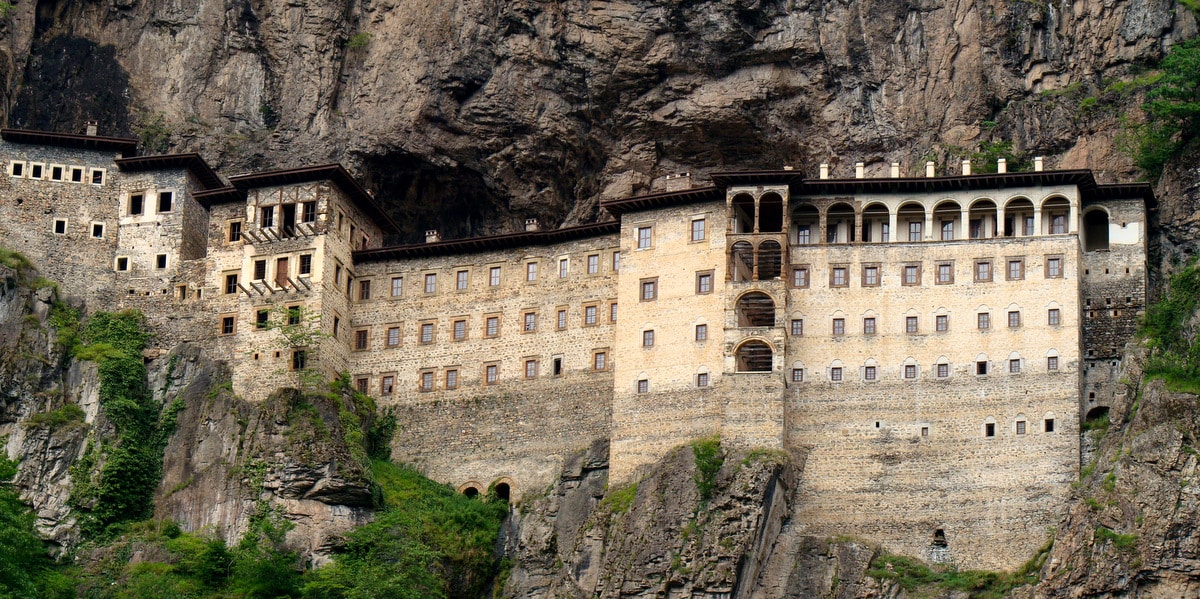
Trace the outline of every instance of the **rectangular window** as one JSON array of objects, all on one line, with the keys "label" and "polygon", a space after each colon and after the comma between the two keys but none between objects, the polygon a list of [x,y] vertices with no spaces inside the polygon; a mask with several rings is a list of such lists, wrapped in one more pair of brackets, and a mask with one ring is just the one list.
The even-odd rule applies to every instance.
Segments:
[{"label": "rectangular window", "polygon": [[595,352],[593,356],[593,370],[600,371],[606,370],[607,366],[606,356],[607,358],[607,353],[602,351],[600,352]]},{"label": "rectangular window", "polygon": [[266,260],[255,260],[253,267],[253,280],[266,280],[267,263]]},{"label": "rectangular window", "polygon": [[643,331],[643,335],[642,347],[653,347],[654,345],[655,334],[653,330],[648,330]]},{"label": "rectangular window", "polygon": [[137,194],[131,194],[129,199],[128,212],[131,215],[142,215],[144,212],[144,195],[139,193]]},{"label": "rectangular window", "polygon": [[238,291],[238,274],[225,274],[224,294],[236,294]]},{"label": "rectangular window", "polygon": [[843,266],[836,266],[831,268],[830,287],[844,287],[848,286],[847,267]]},{"label": "rectangular window", "polygon": [[637,248],[640,249],[650,248],[652,241],[652,227],[647,226],[647,227],[636,227]]},{"label": "rectangular window", "polygon": [[1026,434],[1026,421],[1016,421],[1016,435],[1022,435]]},{"label": "rectangular window", "polygon": [[400,327],[390,327],[387,329],[386,344],[387,347],[396,347],[400,345]]},{"label": "rectangular window", "polygon": [[15,177],[23,177],[25,164],[22,162],[11,162],[9,168],[10,176]]},{"label": "rectangular window", "polygon": [[588,255],[586,261],[587,259],[587,274],[597,274],[598,272],[599,255]]},{"label": "rectangular window", "polygon": [[696,387],[709,387],[709,373],[698,373],[696,376]]},{"label": "rectangular window", "polygon": [[1056,308],[1048,309],[1047,319],[1048,325],[1052,326],[1056,326],[1060,324],[1060,310]]},{"label": "rectangular window", "polygon": [[381,378],[381,395],[389,395],[393,393],[394,389],[395,377],[392,375],[386,375]]},{"label": "rectangular window", "polygon": [[873,366],[865,366],[864,369],[864,380],[871,381],[876,380],[877,376],[877,367]]},{"label": "rectangular window", "polygon": [[792,286],[796,288],[807,288],[809,285],[809,269],[806,267],[799,267],[797,268],[793,268],[792,273]]},{"label": "rectangular window", "polygon": [[302,310],[300,305],[286,307],[287,317],[287,325],[297,325],[301,323]]},{"label": "rectangular window", "polygon": [[611,323],[617,322],[617,311],[618,305],[615,301],[614,303],[610,304],[609,311],[609,319]]},{"label": "rectangular window", "polygon": [[597,324],[597,316],[598,306],[584,306],[584,326],[593,326]]},{"label": "rectangular window", "polygon": [[99,239],[103,239],[104,235],[104,223],[92,223],[91,228],[91,237]]},{"label": "rectangular window", "polygon": [[468,287],[468,271],[464,270],[456,271],[456,290],[466,290]]},{"label": "rectangular window", "polygon": [[365,350],[368,348],[369,334],[369,330],[357,330],[355,333],[355,350]]},{"label": "rectangular window", "polygon": [[70,178],[71,182],[79,183],[83,183],[83,168],[77,167],[70,167]]},{"label": "rectangular window", "polygon": [[1055,431],[1055,423],[1054,419],[1044,419],[1044,432],[1051,433]]},{"label": "rectangular window", "polygon": [[937,266],[937,284],[949,284],[953,283],[953,263],[939,263]]},{"label": "rectangular window", "polygon": [[695,326],[695,341],[702,342],[707,340],[708,336],[707,328],[707,324],[699,324]]},{"label": "rectangular window", "polygon": [[712,282],[713,276],[712,270],[707,272],[697,273],[696,278],[696,294],[707,294],[712,292],[713,288]]},{"label": "rectangular window", "polygon": [[332,330],[333,328],[332,337],[337,338],[339,334],[340,322],[340,318],[335,315],[333,319],[333,325]]},{"label": "rectangular window", "polygon": [[801,245],[806,245],[811,244],[811,225],[799,225],[797,228],[796,244]]},{"label": "rectangular window", "polygon": [[941,221],[941,240],[953,240],[954,238],[953,233],[954,235],[954,221]]},{"label": "rectangular window", "polygon": [[485,366],[485,378],[484,376],[485,385],[493,385],[497,383],[498,379],[498,365],[492,364]]},{"label": "rectangular window", "polygon": [[228,233],[227,238],[230,243],[239,242],[242,240],[242,221],[233,221],[228,224]]},{"label": "rectangular window", "polygon": [[567,328],[567,309],[559,309],[557,312],[557,321],[556,325],[558,330],[563,330]]},{"label": "rectangular window", "polygon": [[879,266],[875,265],[863,266],[862,286],[867,287],[880,286]]},{"label": "rectangular window", "polygon": [[55,219],[54,224],[54,233],[61,235],[66,234],[67,228],[67,220],[63,219]]},{"label": "rectangular window", "polygon": [[434,340],[435,328],[433,323],[422,323],[420,326],[420,342],[424,344],[432,343]]},{"label": "rectangular window", "polygon": [[636,388],[638,394],[644,394],[648,393],[649,387],[649,383],[647,379],[638,379]]},{"label": "rectangular window", "polygon": [[1047,358],[1047,370],[1058,370],[1058,356],[1051,356]]},{"label": "rectangular window", "polygon": [[365,377],[360,377],[355,380],[355,387],[358,392],[364,394],[368,393],[369,389],[369,378]]},{"label": "rectangular window", "polygon": [[274,226],[274,207],[272,206],[262,207],[260,213],[261,213],[260,226],[265,228]]},{"label": "rectangular window", "polygon": [[918,285],[920,284],[920,278],[921,270],[919,265],[910,265],[904,265],[904,275],[903,284],[907,286]]},{"label": "rectangular window", "polygon": [[948,331],[948,315],[937,315],[935,318],[935,328],[937,332],[944,332]]},{"label": "rectangular window", "polygon": [[988,375],[988,362],[984,361],[977,361],[976,364],[976,371],[977,375]]},{"label": "rectangular window", "polygon": [[490,316],[485,319],[485,337],[491,338],[499,336],[499,316]]},{"label": "rectangular window", "polygon": [[169,191],[163,191],[158,193],[158,207],[157,212],[162,213],[172,212],[173,206],[173,192]]},{"label": "rectangular window", "polygon": [[301,222],[308,223],[312,223],[316,221],[316,202],[303,202],[302,207]]},{"label": "rectangular window", "polygon": [[652,279],[643,279],[640,283],[640,295],[641,301],[652,301],[656,300],[657,294],[657,278]]},{"label": "rectangular window", "polygon": [[157,269],[163,269],[167,268],[168,264],[168,258],[167,254],[157,254],[155,258],[155,264]]},{"label": "rectangular window", "polygon": [[917,365],[904,365],[904,375],[906,379],[917,379]]},{"label": "rectangular window", "polygon": [[620,269],[620,253],[615,251],[612,255],[611,266],[613,272],[618,272]]},{"label": "rectangular window", "polygon": [[526,266],[527,274],[526,278],[527,282],[533,282],[537,280],[538,274],[538,262],[529,262]]},{"label": "rectangular window", "polygon": [[530,332],[535,332],[537,328],[537,316],[535,312],[523,313],[523,332],[529,333]]},{"label": "rectangular window", "polygon": [[425,371],[420,373],[420,390],[424,392],[432,391],[434,387],[434,372],[430,371]]},{"label": "rectangular window", "polygon": [[791,369],[791,382],[803,382],[803,369],[797,368]]},{"label": "rectangular window", "polygon": [[839,382],[843,380],[843,373],[841,367],[832,367],[830,370],[830,378],[832,381]]},{"label": "rectangular window", "polygon": [[335,264],[335,283],[340,285],[342,281],[342,273],[343,269],[341,264]]},{"label": "rectangular window", "polygon": [[538,372],[538,361],[533,359],[525,360],[525,379],[536,379]]},{"label": "rectangular window", "polygon": [[267,328],[269,324],[269,310],[259,310],[256,314],[256,322],[255,320],[256,328],[260,329]]},{"label": "rectangular window", "polygon": [[450,390],[457,389],[458,385],[458,369],[448,369],[445,373],[445,389]]},{"label": "rectangular window", "polygon": [[230,335],[235,332],[236,320],[236,316],[223,316],[221,320],[221,335]]},{"label": "rectangular window", "polygon": [[1017,328],[1021,326],[1021,319],[1019,311],[1009,311],[1008,314],[1008,328]]},{"label": "rectangular window", "polygon": [[452,328],[452,337],[454,341],[461,341],[467,338],[467,321],[462,319],[453,321]]},{"label": "rectangular window", "polygon": [[943,363],[939,363],[937,366],[937,378],[945,378],[949,376],[949,364]]},{"label": "rectangular window", "polygon": [[792,319],[790,323],[791,336],[803,336],[803,319]]},{"label": "rectangular window", "polygon": [[890,238],[890,224],[886,223],[881,223],[881,242],[889,242]]},{"label": "rectangular window", "polygon": [[832,335],[845,335],[845,318],[835,318],[832,322]]},{"label": "rectangular window", "polygon": [[129,271],[129,257],[116,257],[116,271]]},{"label": "rectangular window", "polygon": [[[91,177],[90,177],[92,185],[103,185],[105,178],[105,169],[91,169]],[[302,354],[304,352],[299,352]]]},{"label": "rectangular window", "polygon": [[44,164],[36,163],[32,163],[30,166],[30,179],[42,179],[44,176]]},{"label": "rectangular window", "polygon": [[876,334],[876,319],[873,317],[867,317],[863,319],[863,334],[868,335],[872,335]]},{"label": "rectangular window", "polygon": [[1062,269],[1062,258],[1058,257],[1048,257],[1046,260],[1046,278],[1060,278],[1063,276]]},{"label": "rectangular window", "polygon": [[975,282],[989,282],[992,280],[991,265],[991,261],[976,261],[975,266]]},{"label": "rectangular window", "polygon": [[705,219],[695,219],[691,221],[691,241],[696,242],[705,240]]},{"label": "rectangular window", "polygon": [[1024,278],[1024,263],[1023,259],[1009,259],[1007,263],[1008,264],[1007,275],[1007,280],[1020,280]]},{"label": "rectangular window", "polygon": [[403,290],[403,277],[391,277],[391,297],[401,297]]},{"label": "rectangular window", "polygon": [[914,242],[921,241],[922,237],[922,229],[923,223],[913,221],[915,222],[909,222],[909,241]]},{"label": "rectangular window", "polygon": [[361,280],[359,283],[359,301],[365,301],[371,298],[371,280]]},{"label": "rectangular window", "polygon": [[1054,215],[1051,217],[1050,234],[1066,234],[1066,215]]},{"label": "rectangular window", "polygon": [[489,272],[489,286],[495,287],[500,285],[501,275],[501,267],[495,266],[497,267],[490,267]]},{"label": "rectangular window", "polygon": [[990,328],[990,313],[978,313],[977,316],[977,328],[981,330],[985,330]]},{"label": "rectangular window", "polygon": [[424,291],[427,295],[436,292],[437,281],[437,277],[436,273],[428,273],[424,275]]},{"label": "rectangular window", "polygon": [[299,262],[298,271],[300,275],[312,275],[312,254],[303,254],[299,256]]},{"label": "rectangular window", "polygon": [[995,423],[985,423],[985,437],[995,437]]},{"label": "rectangular window", "polygon": [[559,260],[559,278],[567,278],[568,274],[569,266],[569,262],[567,258],[563,258]]},{"label": "rectangular window", "polygon": [[914,316],[907,316],[906,319],[906,332],[910,334],[914,334],[919,332],[918,327],[918,317]]}]

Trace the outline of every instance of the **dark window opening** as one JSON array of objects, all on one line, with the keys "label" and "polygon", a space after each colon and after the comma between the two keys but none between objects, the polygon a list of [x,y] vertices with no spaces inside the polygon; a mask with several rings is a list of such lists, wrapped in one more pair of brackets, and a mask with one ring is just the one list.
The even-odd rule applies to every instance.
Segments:
[{"label": "dark window opening", "polygon": [[783,200],[777,195],[772,193],[764,195],[760,200],[759,207],[759,233],[777,233],[783,231]]},{"label": "dark window opening", "polygon": [[741,345],[736,351],[737,371],[742,372],[771,372],[773,364],[773,350],[763,341],[751,340]]},{"label": "dark window opening", "polygon": [[509,501],[511,492],[510,486],[506,483],[500,483],[494,486],[494,491],[497,498],[503,501]]},{"label": "dark window opening", "polygon": [[1091,409],[1086,413],[1085,422],[1085,429],[1087,428],[1087,424],[1097,423],[1108,418],[1109,414],[1109,408],[1105,406],[1098,406]]},{"label": "dark window opening", "polygon": [[736,309],[739,327],[770,327],[775,325],[775,306],[773,300],[766,294],[759,292],[750,292],[738,299]]},{"label": "dark window opening", "polygon": [[995,437],[995,423],[985,423],[985,437]]},{"label": "dark window opening", "polygon": [[472,486],[464,489],[463,491],[463,495],[469,498],[474,499],[476,498],[481,494],[478,488]]},{"label": "dark window opening", "polygon": [[144,211],[144,196],[141,194],[135,194],[130,196],[129,209],[129,215],[141,215]]},{"label": "dark window opening", "polygon": [[280,224],[282,237],[291,237],[295,235],[295,231],[294,226],[296,222],[296,204],[282,204],[282,211],[281,220]]},{"label": "dark window opening", "polygon": [[939,547],[943,548],[948,546],[947,543],[945,533],[943,529],[936,529],[933,536],[932,545],[934,547]]},{"label": "dark window opening", "polygon": [[782,259],[782,249],[779,243],[772,240],[767,240],[760,244],[758,251],[757,265],[758,269],[757,280],[769,280],[779,278],[781,273]]},{"label": "dark window opening", "polygon": [[1051,433],[1055,431],[1055,423],[1054,419],[1050,418],[1051,419],[1045,419],[1044,424],[1044,432]]},{"label": "dark window opening", "polygon": [[552,362],[553,376],[558,376],[562,375],[562,358],[554,358]]},{"label": "dark window opening", "polygon": [[158,196],[158,212],[170,212],[173,207],[173,192],[166,191],[168,192],[160,192]]},{"label": "dark window opening", "polygon": [[988,363],[985,361],[979,361],[976,363],[977,369],[977,375],[986,375],[988,372]]},{"label": "dark window opening", "polygon": [[754,233],[755,210],[754,201],[752,197],[743,194],[734,198],[731,205],[734,233],[745,234]]},{"label": "dark window opening", "polygon": [[1109,224],[1108,215],[1102,210],[1094,210],[1084,215],[1084,241],[1085,251],[1109,250]]}]

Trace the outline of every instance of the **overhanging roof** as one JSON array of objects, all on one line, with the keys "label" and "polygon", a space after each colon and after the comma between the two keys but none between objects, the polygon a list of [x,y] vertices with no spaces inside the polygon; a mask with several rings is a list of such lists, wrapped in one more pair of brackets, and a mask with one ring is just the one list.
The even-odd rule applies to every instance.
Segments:
[{"label": "overhanging roof", "polygon": [[623,213],[710,201],[723,201],[724,197],[723,188],[712,186],[706,187],[667,192],[602,201],[600,206],[616,217]]},{"label": "overhanging roof", "polygon": [[136,154],[138,141],[135,139],[59,133],[19,129],[0,128],[0,138],[12,143],[33,144],[102,151],[113,151],[132,156]]},{"label": "overhanging roof", "polygon": [[621,223],[614,221],[550,230],[527,232],[427,243],[410,244],[353,252],[355,263],[409,258],[441,256],[443,255],[475,253],[486,251],[508,249],[526,246],[540,246],[619,233]]},{"label": "overhanging roof", "polygon": [[136,172],[169,169],[186,169],[190,171],[206,190],[222,188],[226,185],[217,174],[203,159],[198,153],[183,153],[179,154],[152,155],[118,159],[115,161],[121,171],[130,172]]},{"label": "overhanging roof", "polygon": [[227,186],[219,188],[200,191],[193,194],[193,198],[207,208],[215,205],[231,203],[241,203],[246,201],[246,191],[233,186]]},{"label": "overhanging roof", "polygon": [[390,232],[395,232],[400,229],[385,212],[377,205],[372,197],[341,164],[334,163],[324,165],[250,173],[232,176],[228,179],[236,187],[242,190],[265,187],[328,180],[337,185],[349,198],[384,230]]}]

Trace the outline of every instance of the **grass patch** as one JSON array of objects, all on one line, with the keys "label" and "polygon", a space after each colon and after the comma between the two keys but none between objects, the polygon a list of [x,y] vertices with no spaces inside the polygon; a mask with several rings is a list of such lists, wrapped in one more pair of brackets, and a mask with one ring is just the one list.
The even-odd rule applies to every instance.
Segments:
[{"label": "grass patch", "polygon": [[635,482],[628,485],[609,490],[599,504],[600,508],[609,510],[612,514],[624,514],[629,510],[636,496],[639,484]]},{"label": "grass patch", "polygon": [[1088,419],[1083,423],[1082,428],[1084,432],[1098,430],[1104,431],[1108,429],[1110,425],[1109,413],[1105,412],[1102,415]]},{"label": "grass patch", "polygon": [[1177,392],[1200,393],[1200,344],[1194,340],[1194,332],[1187,327],[1200,304],[1200,268],[1193,264],[1172,275],[1164,297],[1148,309],[1140,324],[1139,334],[1151,348],[1151,355],[1145,367],[1146,378],[1161,378],[1169,389]]},{"label": "grass patch", "polygon": [[965,592],[973,599],[1001,599],[1008,596],[1014,588],[1037,582],[1039,573],[1052,547],[1052,538],[1028,561],[1014,572],[996,572],[973,570],[958,570],[954,568],[934,569],[920,561],[909,557],[882,553],[870,562],[867,575],[874,578],[893,581],[906,591],[910,593],[922,588],[934,587],[938,589]]},{"label": "grass patch", "polygon": [[1094,536],[1102,542],[1111,542],[1118,551],[1125,552],[1135,549],[1137,545],[1138,535],[1134,534],[1123,534],[1117,533],[1103,526],[1098,526]]},{"label": "grass patch", "polygon": [[696,469],[694,478],[701,500],[706,501],[711,498],[716,485],[716,478],[724,460],[720,445],[720,438],[716,436],[693,441],[692,447]]},{"label": "grass patch", "polygon": [[33,427],[49,427],[52,431],[61,429],[70,426],[83,423],[85,416],[84,412],[77,404],[66,404],[51,412],[39,413],[32,416],[26,421],[26,426]]}]

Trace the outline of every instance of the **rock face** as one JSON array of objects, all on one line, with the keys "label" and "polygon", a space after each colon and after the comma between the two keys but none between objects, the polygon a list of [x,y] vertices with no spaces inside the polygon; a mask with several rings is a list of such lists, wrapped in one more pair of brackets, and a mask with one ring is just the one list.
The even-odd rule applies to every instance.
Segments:
[{"label": "rock face", "polygon": [[360,172],[404,228],[404,240],[417,241],[422,230],[437,227],[448,237],[516,229],[524,216],[549,224],[587,222],[597,217],[596,199],[647,190],[653,178],[679,169],[793,166],[813,174],[819,162],[831,162],[835,176],[849,176],[854,162],[866,162],[868,176],[884,175],[893,160],[915,175],[929,159],[956,173],[952,158],[969,156],[980,142],[1007,140],[1019,151],[1048,156],[1047,167],[1093,167],[1105,181],[1131,177],[1130,161],[1114,149],[1120,118],[1138,99],[1100,91],[1159,58],[1172,42],[1195,34],[1195,18],[1170,0],[1069,2],[708,0],[687,3],[463,0],[430,4],[395,0],[219,1],[108,0],[88,3],[43,0],[15,3],[0,31],[8,125],[79,130],[86,119],[100,120],[103,134],[141,134],[149,150],[197,150],[227,170],[344,161]]}]

